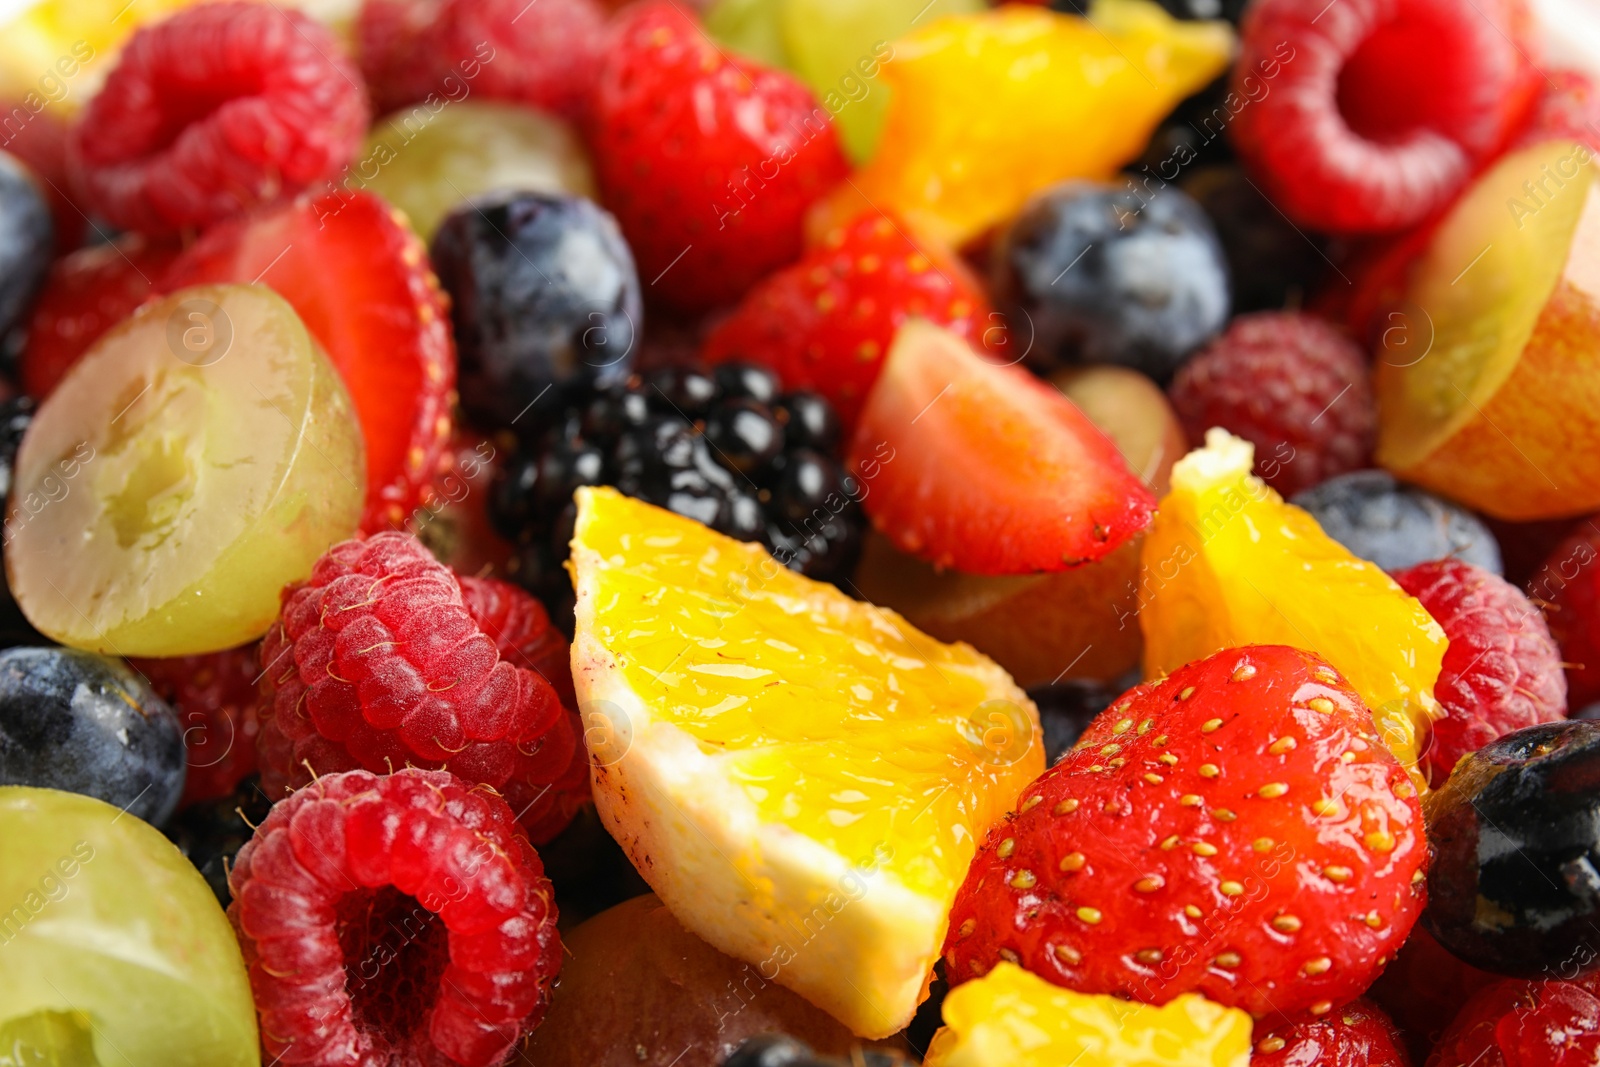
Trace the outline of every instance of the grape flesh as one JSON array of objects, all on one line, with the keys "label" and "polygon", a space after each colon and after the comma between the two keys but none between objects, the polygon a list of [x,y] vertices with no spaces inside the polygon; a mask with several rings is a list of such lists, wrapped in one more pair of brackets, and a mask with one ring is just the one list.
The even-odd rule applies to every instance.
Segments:
[{"label": "grape flesh", "polygon": [[47,789],[0,786],[0,840],[5,841],[5,862],[0,865],[0,1063],[100,1067],[257,1067],[259,1054],[255,1014],[244,963],[228,921],[202,877],[160,833],[136,817],[93,798]]},{"label": "grape flesh", "polygon": [[262,286],[202,286],[180,291],[136,313],[97,342],[39,409],[18,454],[6,534],[6,565],[12,591],[28,620],[48,637],[73,647],[122,656],[179,656],[234,648],[261,636],[276,617],[282,586],[304,578],[326,548],[356,531],[366,481],[360,430],[343,385],[288,303]]}]

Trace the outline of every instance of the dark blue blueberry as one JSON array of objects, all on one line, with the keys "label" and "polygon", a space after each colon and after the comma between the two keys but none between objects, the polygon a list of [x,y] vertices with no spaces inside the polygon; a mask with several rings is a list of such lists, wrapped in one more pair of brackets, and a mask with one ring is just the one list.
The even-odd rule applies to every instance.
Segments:
[{"label": "dark blue blueberry", "polygon": [[175,712],[155,695],[143,678],[120,661],[73,649],[23,647],[0,651],[0,783],[52,788],[94,796],[154,824],[161,825],[174,811],[184,787],[186,762],[181,726]]},{"label": "dark blue blueberry", "polygon": [[1585,720],[1536,725],[1502,737],[1462,759],[1443,788],[1427,799],[1428,831],[1433,854],[1424,922],[1440,943],[1462,959],[1482,969],[1513,976],[1570,979],[1600,966],[1600,725]]},{"label": "dark blue blueberry", "polygon": [[1398,571],[1423,562],[1452,556],[1496,574],[1503,573],[1499,545],[1486,525],[1470,512],[1457,505],[1418,488],[1400,484],[1383,470],[1364,470],[1338,476],[1293,497],[1291,502],[1309,512],[1329,535],[1355,555],[1375,563],[1387,571]]},{"label": "dark blue blueberry", "polygon": [[54,229],[49,210],[30,172],[12,155],[0,151],[0,340],[18,325],[45,277],[52,259]]},{"label": "dark blue blueberry", "polygon": [[597,386],[623,382],[630,374],[642,321],[640,288],[633,258],[612,216],[585,198],[549,194],[509,193],[463,205],[444,220],[432,242],[432,262],[450,296],[458,351],[460,400],[468,416],[488,429],[516,424],[517,432],[530,433],[553,423],[571,399]]},{"label": "dark blue blueberry", "polygon": [[1196,203],[1173,186],[1151,192],[1118,184],[1068,182],[1050,189],[1031,201],[1000,237],[992,263],[992,287],[1013,331],[1032,338],[1028,358],[1043,368],[1059,362],[1114,363],[1138,369],[1165,382],[1185,358],[1220,331],[1229,314],[1229,283],[1224,252],[1210,221]]},{"label": "dark blue blueberry", "polygon": [[1238,166],[1204,166],[1183,180],[1182,187],[1206,212],[1212,220],[1227,257],[1233,289],[1233,309],[1236,314],[1259,310],[1277,310],[1314,289],[1329,266],[1321,243],[1296,228],[1280,214]]}]

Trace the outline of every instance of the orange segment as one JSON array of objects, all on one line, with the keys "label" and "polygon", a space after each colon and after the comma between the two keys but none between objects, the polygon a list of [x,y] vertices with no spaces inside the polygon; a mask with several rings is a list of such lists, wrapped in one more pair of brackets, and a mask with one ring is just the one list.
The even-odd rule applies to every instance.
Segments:
[{"label": "orange segment", "polygon": [[943,940],[947,911],[983,833],[1044,768],[1035,709],[1002,669],[964,645],[945,645],[919,633],[892,612],[864,604],[786,570],[762,550],[608,489],[582,489],[571,558],[577,593],[574,676],[594,758],[593,781],[599,812],[651,885],[687,928],[817,1003],[864,1036],[886,1036],[910,1020]]},{"label": "orange segment", "polygon": [[1015,3],[982,13],[944,17],[897,41],[880,77],[890,89],[889,111],[879,145],[872,159],[815,212],[812,233],[820,234],[870,208],[898,212],[915,227],[955,247],[1016,213],[1031,194],[1068,177],[1107,178],[1142,149],[1154,127],[1182,99],[1220,75],[1232,54],[1234,36],[1224,23],[1179,22],[1146,0],[1098,0],[1088,20]]},{"label": "orange segment", "polygon": [[1140,625],[1145,635],[1145,674],[1154,678],[1221,649],[1252,644],[1283,644],[1315,652],[1339,670],[1363,697],[1387,743],[1416,780],[1417,736],[1437,712],[1433,691],[1447,643],[1441,627],[1378,566],[1358,558],[1326,535],[1308,513],[1287,503],[1250,472],[1254,458],[1251,444],[1212,428],[1204,446],[1173,465],[1170,491],[1143,546]]},{"label": "orange segment", "polygon": [[1185,994],[1158,1008],[1109,996],[1081,994],[1051,984],[1013,964],[1002,962],[983,978],[960,985],[949,994],[942,1007],[945,1024],[931,1044],[923,1067],[1248,1067],[1252,1018],[1240,1009],[1222,1007],[1196,994]]}]

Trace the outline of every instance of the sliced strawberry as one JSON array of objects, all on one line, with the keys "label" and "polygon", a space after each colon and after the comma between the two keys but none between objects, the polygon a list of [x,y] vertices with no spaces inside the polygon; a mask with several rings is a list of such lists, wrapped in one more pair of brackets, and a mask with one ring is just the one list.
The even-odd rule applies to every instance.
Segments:
[{"label": "sliced strawberry", "polygon": [[179,252],[178,246],[129,234],[111,243],[83,248],[56,261],[34,305],[19,366],[20,384],[29,395],[42,401],[80,357],[105,331],[125,318],[155,291],[154,285]]},{"label": "sliced strawberry", "polygon": [[711,364],[731,359],[756,360],[776,370],[787,388],[817,390],[829,399],[846,427],[852,427],[898,328],[914,316],[927,319],[974,343],[993,319],[985,292],[959,258],[927,240],[911,238],[905,223],[886,215],[870,213],[835,231],[800,261],[764,279],[708,337],[703,357]]},{"label": "sliced strawberry", "polygon": [[455,351],[444,299],[423,246],[398,212],[370,193],[344,193],[308,198],[213,227],[175,263],[161,283],[165,291],[206,282],[264,283],[277,291],[292,305],[340,371],[360,418],[366,441],[368,485],[363,532],[403,526],[444,455],[450,438],[449,398],[455,382]]},{"label": "sliced strawberry", "polygon": [[1149,524],[1156,501],[1126,465],[1115,445],[1066,397],[1020,368],[987,363],[961,338],[923,322],[912,322],[899,332],[868,399],[850,448],[850,465],[861,483],[864,505],[875,526],[903,550],[942,566],[980,574],[1020,574],[1061,570],[1105,556]]}]

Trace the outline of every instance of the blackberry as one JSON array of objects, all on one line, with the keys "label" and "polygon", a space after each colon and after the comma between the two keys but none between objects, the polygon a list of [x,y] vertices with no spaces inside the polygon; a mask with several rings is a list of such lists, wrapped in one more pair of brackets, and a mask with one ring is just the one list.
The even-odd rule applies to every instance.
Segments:
[{"label": "blackberry", "polygon": [[[23,436],[31,423],[35,406],[33,398],[20,395],[0,402],[0,507],[5,504],[10,495],[15,457]],[[52,643],[27,621],[4,582],[0,582],[0,649],[24,645],[47,645]],[[0,537],[0,567],[4,566],[4,545],[12,537],[12,528],[8,527]]]},{"label": "blackberry", "polygon": [[273,804],[263,791],[256,776],[252,775],[241,782],[231,795],[186,806],[170,819],[164,830],[165,834],[202,874],[223,906],[229,904],[228,869],[241,847],[252,838],[255,827],[265,819]]},{"label": "blackberry", "polygon": [[859,554],[863,522],[856,484],[839,461],[840,424],[826,400],[808,392],[784,393],[770,369],[731,361],[711,370],[695,365],[669,367],[575,394],[539,440],[519,448],[498,473],[489,501],[490,519],[501,534],[520,545],[517,578],[564,619],[572,591],[563,567],[576,514],[571,495],[581,485],[610,484],[627,494],[684,515],[741,540],[761,543],[792,569],[823,581],[837,581],[849,575]]}]

